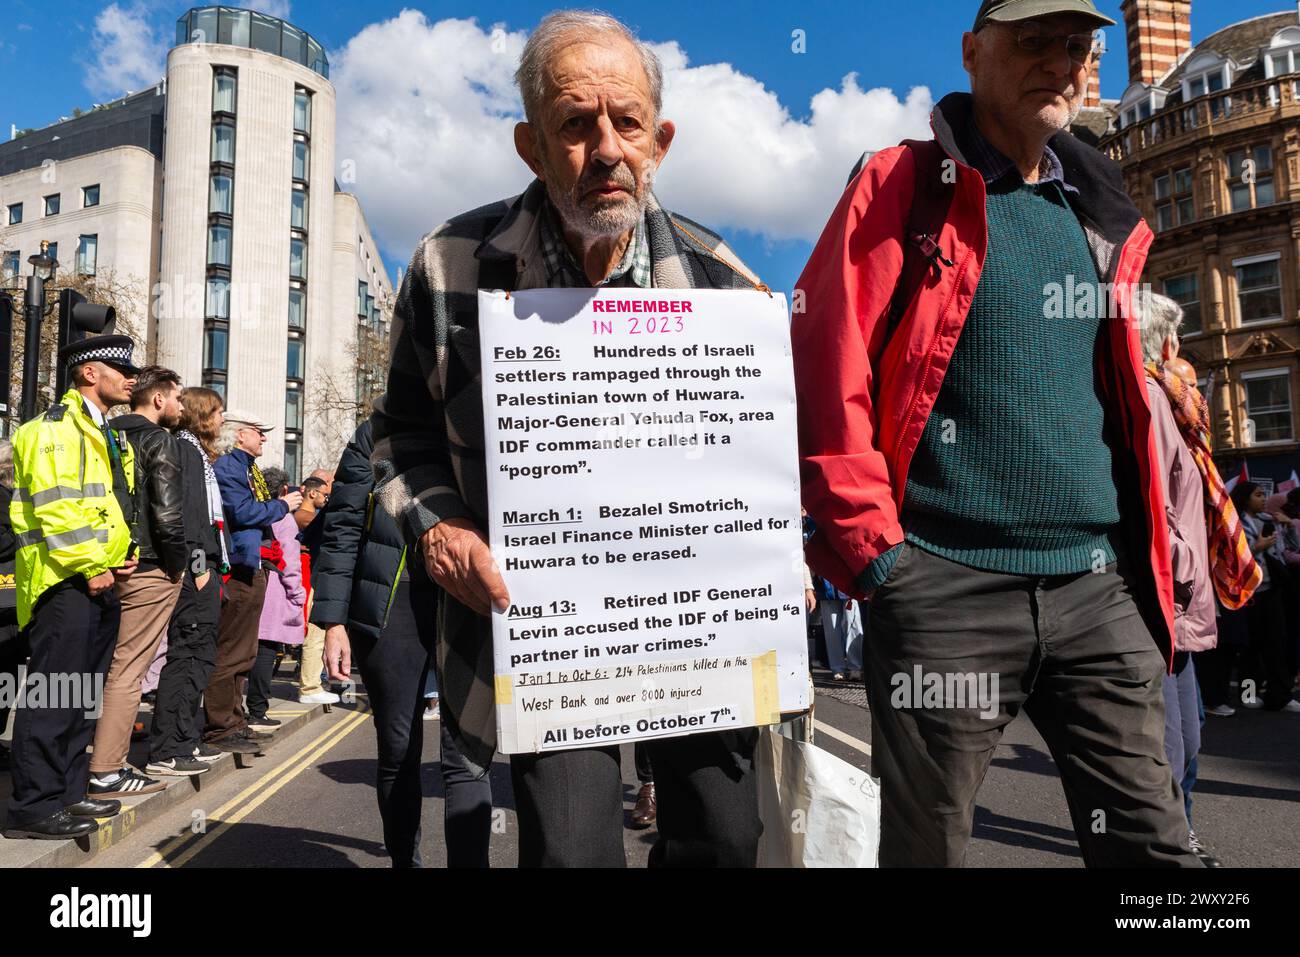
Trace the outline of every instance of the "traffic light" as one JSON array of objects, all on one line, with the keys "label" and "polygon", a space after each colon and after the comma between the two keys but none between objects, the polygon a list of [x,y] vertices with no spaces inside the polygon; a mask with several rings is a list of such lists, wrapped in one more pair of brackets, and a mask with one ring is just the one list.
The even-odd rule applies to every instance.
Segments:
[{"label": "traffic light", "polygon": [[[89,302],[84,296],[74,290],[65,288],[60,292],[59,307],[58,349],[92,335],[113,334],[115,327],[115,311],[114,307]],[[57,364],[55,396],[62,396],[67,388],[67,370],[62,364]]]}]

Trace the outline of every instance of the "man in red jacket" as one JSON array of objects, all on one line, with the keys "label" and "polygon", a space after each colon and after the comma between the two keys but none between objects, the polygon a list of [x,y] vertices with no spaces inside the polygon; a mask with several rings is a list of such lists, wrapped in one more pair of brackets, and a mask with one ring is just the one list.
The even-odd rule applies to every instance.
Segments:
[{"label": "man in red jacket", "polygon": [[[931,117],[936,144],[883,150],[857,176],[835,210],[800,280],[793,328],[805,507],[820,529],[808,543],[809,564],[844,592],[871,600],[867,668],[874,770],[883,783],[881,866],[956,866],[965,859],[976,794],[1003,731],[1022,709],[1031,717],[1056,759],[1085,861],[1089,866],[1194,866],[1179,794],[1163,752],[1162,678],[1170,655],[1173,599],[1163,494],[1153,472],[1154,452],[1138,336],[1128,308],[1152,238],[1111,162],[1065,132],[1079,111],[1098,52],[1095,30],[1111,23],[1089,0],[985,0],[962,47],[973,93],[946,96]],[[937,208],[933,229],[916,225]]]}]

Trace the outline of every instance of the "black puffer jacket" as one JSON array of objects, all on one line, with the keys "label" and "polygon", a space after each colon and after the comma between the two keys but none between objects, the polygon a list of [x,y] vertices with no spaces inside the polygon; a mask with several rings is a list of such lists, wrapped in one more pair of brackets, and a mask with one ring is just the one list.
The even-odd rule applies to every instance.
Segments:
[{"label": "black puffer jacket", "polygon": [[17,539],[13,531],[9,512],[13,492],[6,486],[0,483],[0,576],[8,576],[0,585],[3,592],[0,596],[0,641],[5,640],[17,623],[16,598],[15,561],[17,549]]},{"label": "black puffer jacket", "polygon": [[109,424],[126,435],[135,451],[136,471],[136,499],[138,516],[139,558],[142,567],[156,566],[175,579],[184,571],[189,561],[182,509],[183,490],[180,452],[175,438],[165,429],[143,416],[133,413],[114,418]]},{"label": "black puffer jacket", "polygon": [[405,544],[399,530],[384,509],[376,507],[373,498],[374,479],[370,461],[373,444],[370,421],[360,425],[345,450],[337,467],[328,505],[323,513],[324,527],[319,548],[313,557],[311,575],[314,596],[310,622],[321,627],[345,623],[351,636],[364,635],[377,639],[383,628],[405,554]]}]

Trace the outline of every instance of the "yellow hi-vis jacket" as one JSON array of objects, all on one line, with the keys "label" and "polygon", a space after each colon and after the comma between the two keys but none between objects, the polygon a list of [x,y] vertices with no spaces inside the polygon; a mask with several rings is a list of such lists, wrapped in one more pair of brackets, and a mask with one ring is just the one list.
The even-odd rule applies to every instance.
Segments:
[{"label": "yellow hi-vis jacket", "polygon": [[[16,487],[9,513],[18,545],[16,563],[18,627],[25,627],[40,596],[49,588],[76,574],[90,579],[125,562],[133,534],[114,493],[110,455],[104,435],[86,411],[81,393],[71,388],[59,404],[20,426],[12,439]],[[134,494],[134,453],[125,437],[119,434],[123,471],[129,488]]]}]

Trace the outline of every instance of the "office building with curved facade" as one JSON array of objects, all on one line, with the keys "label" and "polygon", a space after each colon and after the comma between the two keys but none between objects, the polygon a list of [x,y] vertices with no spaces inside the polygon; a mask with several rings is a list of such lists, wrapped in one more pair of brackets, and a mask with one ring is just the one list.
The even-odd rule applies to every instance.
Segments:
[{"label": "office building with curved facade", "polygon": [[[144,296],[149,351],[158,362],[178,370],[187,384],[205,384],[224,394],[228,405],[274,425],[263,461],[282,462],[294,478],[316,467],[332,467],[353,427],[361,389],[383,388],[372,370],[358,370],[358,337],[385,336],[393,291],[358,201],[335,182],[335,94],[324,49],[311,35],[284,20],[233,7],[198,7],[180,17],[159,86],[0,146],[0,224],[6,276],[17,271],[43,239],[55,242],[62,270],[108,269]],[[8,225],[7,210],[15,204],[43,214]],[[50,159],[54,162],[61,199],[48,206]]]}]

